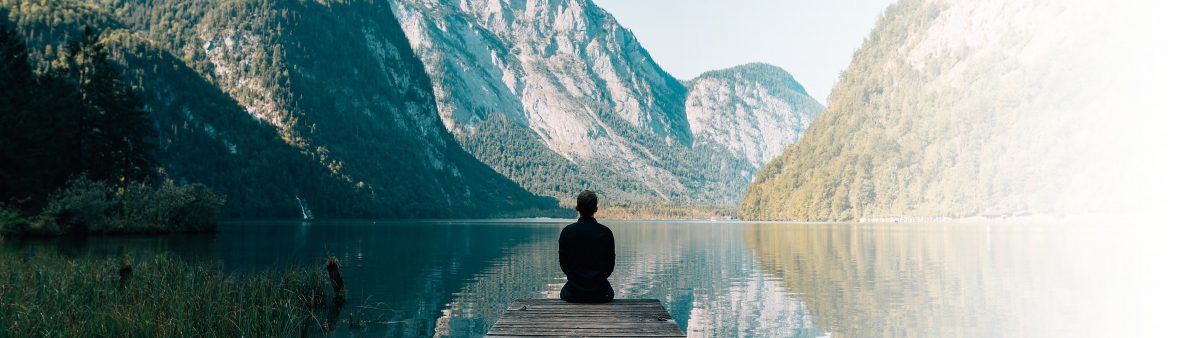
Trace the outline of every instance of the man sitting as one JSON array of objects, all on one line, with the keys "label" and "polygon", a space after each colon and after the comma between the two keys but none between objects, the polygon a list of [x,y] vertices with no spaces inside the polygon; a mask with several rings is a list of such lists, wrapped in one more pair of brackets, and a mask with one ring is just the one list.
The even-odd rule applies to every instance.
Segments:
[{"label": "man sitting", "polygon": [[568,302],[589,303],[603,303],[611,301],[615,294],[607,279],[613,271],[615,263],[614,240],[611,230],[600,223],[593,217],[598,208],[598,198],[594,192],[586,190],[578,195],[576,209],[580,215],[578,221],[565,227],[562,231],[559,240],[559,260],[561,269],[567,276],[568,281],[561,291],[560,298]]}]

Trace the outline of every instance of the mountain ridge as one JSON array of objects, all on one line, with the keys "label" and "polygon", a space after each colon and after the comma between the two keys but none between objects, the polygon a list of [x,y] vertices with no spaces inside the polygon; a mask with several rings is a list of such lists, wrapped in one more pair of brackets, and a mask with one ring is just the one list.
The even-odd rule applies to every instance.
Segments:
[{"label": "mountain ridge", "polygon": [[[738,154],[717,139],[696,145],[694,131],[707,128],[693,125],[686,104],[693,95],[688,86],[663,70],[637,40],[634,34],[620,25],[614,17],[588,0],[546,0],[480,3],[443,0],[392,0],[397,16],[432,77],[440,114],[449,131],[476,157],[535,193],[555,197],[566,205],[578,190],[593,189],[615,204],[736,204],[761,160],[758,154]],[[777,136],[749,140],[791,143],[807,124],[792,123]],[[800,95],[807,96],[801,86],[782,86],[783,90],[799,90]],[[535,155],[503,154],[499,151],[519,151]],[[759,132],[753,128],[743,128],[732,133]],[[801,110],[823,109],[818,104]]]},{"label": "mountain ridge", "polygon": [[687,115],[697,139],[718,144],[730,150],[733,155],[749,163],[754,168],[759,168],[768,160],[778,155],[784,147],[797,141],[823,108],[789,73],[779,67],[763,63],[748,63],[728,68],[708,71],[693,79],[685,82],[688,88]]},{"label": "mountain ridge", "polygon": [[611,15],[588,0],[538,0],[523,2],[478,2],[443,0],[410,0],[345,2],[242,0],[223,2],[176,2],[152,0],[72,0],[61,2],[4,0],[37,52],[38,64],[49,67],[59,47],[84,25],[100,26],[113,44],[108,51],[145,98],[164,147],[159,153],[167,174],[179,180],[201,182],[231,196],[226,217],[451,217],[493,215],[499,210],[543,210],[569,205],[574,194],[583,189],[597,190],[611,207],[642,210],[691,206],[713,210],[736,205],[761,163],[800,136],[811,119],[823,110],[794,78],[777,67],[754,63],[708,72],[684,82],[665,72],[626,28]]},{"label": "mountain ridge", "polygon": [[956,218],[984,215],[1067,214],[1109,211],[1145,203],[1132,201],[1127,196],[1142,196],[1144,189],[1128,177],[1153,177],[1153,172],[1137,173],[1118,163],[1150,161],[1151,148],[1114,135],[1125,135],[1128,125],[1140,125],[1136,119],[1121,118],[1128,111],[1138,111],[1134,100],[1112,100],[1126,90],[1145,91],[1120,80],[1141,68],[1112,67],[1129,64],[1110,48],[1139,37],[1115,34],[1106,4],[1085,4],[1066,1],[981,1],[901,0],[887,9],[830,94],[828,111],[815,120],[803,138],[760,169],[738,212],[745,219],[839,221],[915,216]]},{"label": "mountain ridge", "polygon": [[749,71],[764,74],[771,77],[777,77],[776,81],[780,81],[793,82],[794,86],[799,87],[799,93],[809,97],[811,96],[803,85],[794,79],[793,75],[781,67],[767,62],[753,61],[723,68],[708,70],[701,73],[693,78],[682,82],[687,85],[697,79],[704,77],[715,76],[725,74],[732,72]]},{"label": "mountain ridge", "polygon": [[[202,182],[232,196],[227,217],[295,217],[309,213],[319,217],[450,217],[502,215],[538,208],[557,209],[552,201],[535,197],[486,167],[460,149],[438,121],[427,78],[385,3],[376,1],[324,4],[308,1],[241,1],[221,3],[98,0],[30,4],[20,1],[4,1],[31,40],[52,45],[64,43],[44,34],[48,22],[60,22],[59,30],[74,31],[85,23],[103,18],[121,27],[109,27],[115,32],[126,31],[129,42],[110,49],[130,81],[193,89],[185,95],[142,87],[153,117],[160,130],[184,131],[184,138],[176,132],[162,133],[162,144],[184,143],[164,151],[164,167],[177,179]],[[135,59],[151,53],[165,57],[142,62]],[[53,21],[65,15],[82,16],[80,21]],[[205,139],[216,140],[214,147],[195,147]],[[256,125],[270,127],[267,133],[254,132]],[[251,121],[232,123],[247,116]]]}]

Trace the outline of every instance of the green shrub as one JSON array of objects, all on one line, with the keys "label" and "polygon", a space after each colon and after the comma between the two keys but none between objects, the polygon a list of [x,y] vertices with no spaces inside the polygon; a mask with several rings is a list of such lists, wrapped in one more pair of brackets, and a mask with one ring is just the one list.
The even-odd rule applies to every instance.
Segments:
[{"label": "green shrub", "polygon": [[220,208],[224,203],[224,198],[213,192],[205,186],[199,184],[177,185],[169,179],[156,187],[145,183],[133,183],[118,194],[118,200],[121,206],[120,220],[114,231],[137,232],[195,232],[214,231],[217,223],[217,215]]},{"label": "green shrub", "polygon": [[112,186],[103,182],[91,180],[85,177],[78,177],[70,180],[65,187],[52,194],[43,212],[41,222],[48,221],[56,224],[58,228],[64,231],[76,233],[90,233],[101,232],[113,226],[113,214],[117,206],[114,196],[114,190]]},{"label": "green shrub", "polygon": [[7,207],[7,206],[0,204],[0,234],[23,231],[29,228],[29,221],[23,217],[21,215],[16,209]]},{"label": "green shrub", "polygon": [[0,233],[51,236],[69,234],[211,232],[217,229],[217,215],[225,199],[202,184],[189,184],[181,186],[168,179],[159,184],[135,182],[120,189],[107,182],[91,180],[85,177],[72,178],[64,188],[51,195],[42,213],[30,221],[24,218],[14,210],[0,208]]}]

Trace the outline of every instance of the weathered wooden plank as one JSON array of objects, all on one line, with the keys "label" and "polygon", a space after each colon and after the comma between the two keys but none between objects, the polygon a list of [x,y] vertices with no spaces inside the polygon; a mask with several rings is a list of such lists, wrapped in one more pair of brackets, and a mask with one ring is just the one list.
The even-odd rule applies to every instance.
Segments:
[{"label": "weathered wooden plank", "polygon": [[[625,304],[647,303],[652,304],[660,304],[659,300],[653,299],[615,299],[606,303],[588,304],[594,306],[614,305]],[[577,303],[568,303],[559,299],[549,298],[526,298],[524,299],[518,299],[513,302],[516,303],[547,304],[557,304],[580,305]]]},{"label": "weathered wooden plank", "polygon": [[[575,316],[570,317],[555,318],[533,317],[529,317],[513,319],[509,318],[499,320],[494,324],[503,325],[510,325],[536,323],[555,323],[559,322],[566,323],[573,323],[590,317]],[[618,323],[648,323],[665,322],[656,318],[638,317],[619,317],[615,318],[611,318],[605,322]],[[665,321],[673,321],[671,319]]]},{"label": "weathered wooden plank", "polygon": [[[511,315],[519,317],[521,316],[532,317],[544,317],[548,314],[554,314],[554,317],[585,316],[595,316],[595,314],[600,312],[572,312],[568,313],[544,311],[510,311]],[[602,312],[613,316],[634,317],[644,317],[649,314],[660,315],[667,315],[667,313],[657,312]]]},{"label": "weathered wooden plank", "polygon": [[[574,319],[580,317],[587,318],[596,317],[595,313],[570,313],[556,314],[545,312],[529,312],[531,313],[511,314],[503,319],[518,320],[541,319],[551,318]],[[652,314],[648,315],[645,313],[625,313],[621,314],[613,313],[609,313],[604,316],[616,320],[620,320],[634,318],[640,318],[655,319],[659,317],[670,317],[666,314]]]},{"label": "weathered wooden plank", "polygon": [[557,308],[553,309],[539,308],[533,308],[523,309],[519,308],[505,311],[519,311],[531,313],[546,313],[551,312],[574,311],[582,313],[662,313],[657,309],[589,309],[567,308]]},{"label": "weathered wooden plank", "polygon": [[644,327],[655,327],[660,326],[669,328],[672,320],[660,321],[643,321],[635,322],[629,321],[615,322],[603,320],[599,321],[583,322],[579,321],[555,321],[533,322],[496,322],[492,327],[521,327],[525,326],[534,327],[594,327],[600,328],[605,327],[629,327],[633,328]]},{"label": "weathered wooden plank", "polygon": [[657,304],[640,302],[634,303],[600,303],[596,304],[574,303],[550,303],[538,302],[534,303],[524,302],[514,302],[513,306],[524,306],[547,307],[574,307],[585,306],[591,308],[621,308],[638,306],[653,307],[659,306]]},{"label": "weathered wooden plank", "polygon": [[563,309],[580,310],[603,311],[633,310],[642,311],[650,311],[659,309],[661,306],[636,305],[618,306],[590,306],[586,307],[572,306],[553,306],[531,305],[516,305],[508,308],[507,310],[559,310]]},{"label": "weathered wooden plank", "polygon": [[654,331],[671,331],[677,328],[676,323],[665,322],[660,324],[648,323],[598,323],[591,325],[573,325],[565,323],[556,323],[552,325],[500,325],[494,326],[489,330],[494,332],[507,331],[549,330],[569,329],[572,330],[601,330]]},{"label": "weathered wooden plank", "polygon": [[671,330],[665,329],[643,330],[582,328],[578,329],[558,329],[532,328],[531,329],[509,330],[502,330],[490,331],[488,336],[503,335],[528,335],[573,336],[578,337],[616,335],[670,337],[678,337],[682,336],[677,329]]},{"label": "weathered wooden plank", "polygon": [[672,334],[678,331],[677,326],[674,330],[670,330],[657,328],[649,329],[637,329],[619,328],[611,329],[589,328],[581,328],[577,329],[571,328],[534,328],[506,331],[493,331],[489,332],[499,335],[555,335],[584,336],[621,334],[654,335],[664,337],[671,337],[682,336]]},{"label": "weathered wooden plank", "polygon": [[492,326],[493,328],[504,327],[536,327],[559,328],[635,328],[658,327],[671,327],[671,323],[666,321],[648,322],[580,322],[576,321],[574,322],[548,322],[526,323],[506,323],[498,322]]},{"label": "weathered wooden plank", "polygon": [[487,337],[516,336],[524,337],[535,336],[566,337],[677,337],[673,335],[669,335],[658,332],[619,332],[597,331],[559,331],[555,332],[532,332],[510,333],[500,333],[487,335]]},{"label": "weathered wooden plank", "polygon": [[651,337],[681,337],[685,336],[674,320],[657,299],[622,299],[600,304],[583,304],[569,303],[555,299],[521,299],[513,302],[501,317],[491,327],[487,335],[491,337],[516,336],[557,336],[596,337],[628,336]]},{"label": "weathered wooden plank", "polygon": [[[620,305],[590,305],[582,309],[603,310],[636,309],[642,310],[647,309],[657,309],[661,307],[661,305],[653,304],[622,304]],[[515,303],[507,309],[514,310],[522,308],[531,309],[574,309],[581,308],[578,306],[564,305],[556,304],[552,305],[548,304],[527,304]]]}]

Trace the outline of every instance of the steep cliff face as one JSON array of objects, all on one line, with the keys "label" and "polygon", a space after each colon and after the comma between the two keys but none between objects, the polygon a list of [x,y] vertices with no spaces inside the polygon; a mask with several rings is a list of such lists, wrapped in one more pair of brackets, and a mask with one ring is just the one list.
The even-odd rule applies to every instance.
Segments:
[{"label": "steep cliff face", "polygon": [[[347,184],[360,184],[364,193],[384,195],[386,200],[399,199],[395,209],[423,204],[453,206],[470,198],[472,177],[463,178],[461,164],[470,160],[450,147],[453,143],[437,118],[431,90],[419,61],[412,54],[398,25],[388,14],[387,4],[366,2],[325,5],[312,2],[302,2],[267,5],[250,2],[225,9],[228,20],[212,19],[196,29],[199,44],[218,85],[233,96],[252,116],[275,127],[286,142],[311,156]],[[267,18],[263,20],[245,20],[245,13]],[[408,179],[405,175],[424,178],[419,182]]]},{"label": "steep cliff face", "polygon": [[[626,28],[621,27],[611,15],[587,0],[490,1],[394,0],[395,13],[431,77],[442,120],[468,150],[487,164],[534,192],[567,200],[580,189],[591,188],[617,203],[726,204],[737,200],[763,158],[796,137],[809,117],[784,115],[794,112],[802,115],[815,107],[797,96],[795,81],[766,75],[761,80],[748,75],[769,67],[751,66],[698,78],[692,95],[686,86],[660,68]],[[717,124],[744,117],[735,131]],[[752,125],[758,122],[787,122],[760,130]],[[772,87],[764,85],[773,81],[791,83]],[[693,102],[696,116],[692,118],[689,102]],[[734,98],[745,93],[756,97]],[[709,93],[725,97],[703,97]]]},{"label": "steep cliff face", "polygon": [[695,143],[712,143],[728,149],[733,155],[748,162],[755,170],[781,153],[784,147],[794,143],[815,118],[825,108],[808,95],[804,88],[785,71],[780,68],[764,64],[756,63],[726,69],[707,72],[687,82],[688,90],[686,105],[686,114],[694,136]]},{"label": "steep cliff face", "polygon": [[581,137],[596,123],[605,123],[601,114],[613,114],[639,132],[648,133],[669,143],[688,144],[690,138],[682,108],[686,88],[658,67],[629,31],[618,25],[613,17],[588,1],[564,0],[538,1],[459,1],[425,0],[421,1],[395,1],[397,17],[401,19],[414,47],[424,58],[437,91],[444,121],[453,130],[467,130],[492,114],[505,114],[539,132],[552,148],[572,158],[585,158],[593,155],[593,142]]},{"label": "steep cliff face", "polygon": [[[130,82],[144,85],[141,89],[162,137],[162,165],[177,179],[204,182],[229,195],[232,216],[314,215],[318,217],[439,217],[484,216],[530,208],[553,207],[552,200],[536,198],[465,153],[439,121],[431,85],[386,1],[330,3],[311,1],[270,1],[192,2],[103,0],[92,2],[69,1],[36,8],[45,15],[20,20],[28,35],[42,44],[62,44],[61,37],[44,34],[54,29],[70,32],[85,23],[101,21],[114,56],[124,68]],[[264,210],[237,205],[241,201],[268,208]],[[56,17],[81,17],[71,22]]]},{"label": "steep cliff face", "polygon": [[[740,208],[742,218],[760,219],[839,220],[902,215],[956,217],[995,214],[1077,213],[1110,210],[1115,199],[1128,199],[1131,178],[1153,176],[1124,170],[1133,166],[1112,164],[1144,162],[1153,146],[1137,148],[1136,143],[1149,134],[1125,126],[1145,125],[1127,117],[1128,112],[1144,109],[1135,98],[1145,92],[1129,75],[1140,72],[1142,59],[1129,63],[1125,42],[1145,39],[1122,31],[1138,27],[1114,24],[1138,11],[1135,5],[1108,8],[1109,4],[1068,1],[977,1],[901,0],[886,11],[830,95],[829,110],[814,121],[801,140],[761,169]],[[1131,132],[1139,133],[1134,137],[1111,137]]]}]

